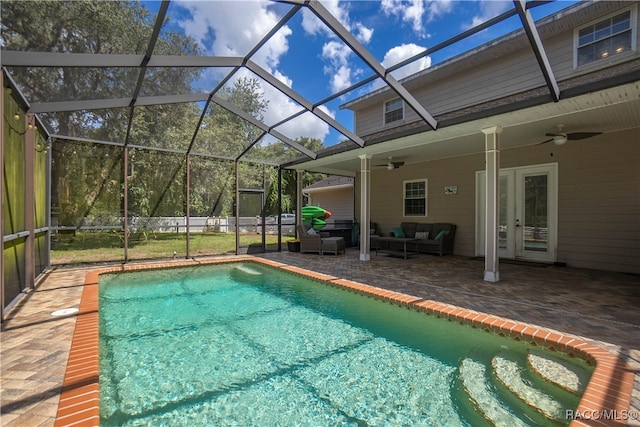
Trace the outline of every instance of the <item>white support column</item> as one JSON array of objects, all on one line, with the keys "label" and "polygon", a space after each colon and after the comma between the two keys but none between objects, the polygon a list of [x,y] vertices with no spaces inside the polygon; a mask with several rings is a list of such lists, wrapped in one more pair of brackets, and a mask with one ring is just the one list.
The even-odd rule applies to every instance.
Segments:
[{"label": "white support column", "polygon": [[[295,214],[295,219],[296,225],[302,225],[302,217],[303,197],[302,190],[303,186],[303,182],[304,170],[296,170],[296,206],[297,208]],[[295,231],[297,238],[297,230],[297,226]]]},{"label": "white support column", "polygon": [[361,160],[361,166],[360,189],[361,194],[360,221],[360,261],[370,261],[370,176],[370,171],[371,155],[369,154],[358,155]]},{"label": "white support column", "polygon": [[498,241],[499,211],[499,183],[500,161],[499,150],[500,144],[500,134],[503,129],[498,126],[481,129],[485,136],[486,181],[486,193],[485,254],[485,261],[484,280],[491,282],[499,282],[499,248]]}]

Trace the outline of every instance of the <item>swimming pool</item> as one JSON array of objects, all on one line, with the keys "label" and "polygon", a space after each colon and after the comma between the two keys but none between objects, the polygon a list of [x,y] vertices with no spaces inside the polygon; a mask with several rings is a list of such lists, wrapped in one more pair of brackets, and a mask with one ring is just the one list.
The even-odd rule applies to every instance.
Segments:
[{"label": "swimming pool", "polygon": [[[544,403],[544,395],[551,398],[548,416],[558,418],[578,406],[579,397],[543,380],[526,367],[539,351],[531,345],[350,292],[293,274],[254,263],[234,263],[109,275],[100,277],[100,407],[102,425],[482,425],[487,417],[507,425],[541,425],[554,423],[530,405]],[[584,383],[593,368],[574,358],[571,364]],[[568,358],[557,352],[547,357],[566,363]],[[529,404],[516,395],[524,394]]]}]

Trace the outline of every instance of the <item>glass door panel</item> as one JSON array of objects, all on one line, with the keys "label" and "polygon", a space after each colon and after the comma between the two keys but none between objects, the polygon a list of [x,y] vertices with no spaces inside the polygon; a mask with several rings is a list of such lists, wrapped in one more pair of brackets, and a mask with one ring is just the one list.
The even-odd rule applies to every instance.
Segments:
[{"label": "glass door panel", "polygon": [[524,176],[524,210],[523,239],[524,251],[548,252],[548,205],[547,201],[548,191],[548,178],[545,173],[544,175]]},{"label": "glass door panel", "polygon": [[510,196],[510,187],[512,183],[511,175],[501,174],[499,185],[500,190],[499,201],[499,249],[502,251],[509,251],[510,247],[509,242],[512,239],[511,235],[513,232],[509,227],[509,210],[512,203],[513,203]]},{"label": "glass door panel", "polygon": [[515,238],[515,254],[517,258],[535,261],[548,262],[556,262],[557,210],[557,164],[549,164],[516,169],[516,187],[515,224],[517,231]]},{"label": "glass door panel", "polygon": [[[557,164],[543,165],[504,169],[500,171],[498,237],[499,257],[508,259],[521,259],[545,262],[555,262],[557,226]],[[478,235],[477,255],[484,256],[485,244],[486,174],[483,170],[477,173],[477,225]]]}]

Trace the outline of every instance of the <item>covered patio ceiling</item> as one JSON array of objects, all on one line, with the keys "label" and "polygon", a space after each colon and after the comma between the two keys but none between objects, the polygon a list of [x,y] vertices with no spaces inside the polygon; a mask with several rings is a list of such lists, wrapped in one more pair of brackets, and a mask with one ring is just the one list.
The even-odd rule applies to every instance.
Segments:
[{"label": "covered patio ceiling", "polygon": [[[210,11],[231,22],[242,21],[240,17],[250,9],[260,10],[271,17],[270,25],[261,28],[227,27],[227,40],[254,40],[241,54],[220,53],[205,47],[202,54],[166,54],[159,43],[163,34],[182,20],[185,9],[190,11],[195,22],[198,8],[185,2],[140,2],[154,16],[147,46],[136,51],[108,52],[84,50],[42,51],[12,43],[11,23],[3,22],[2,65],[8,76],[9,84],[21,93],[27,112],[38,114],[51,137],[55,139],[90,139],[76,134],[66,134],[59,128],[56,114],[74,112],[95,112],[97,118],[107,110],[121,110],[128,119],[126,135],[114,140],[94,140],[90,142],[163,150],[167,148],[149,141],[134,141],[130,136],[135,127],[136,109],[188,103],[196,106],[197,115],[183,124],[193,136],[175,151],[223,159],[252,160],[254,150],[279,141],[294,149],[261,162],[287,167],[353,176],[359,167],[358,154],[368,153],[381,158],[392,156],[410,163],[481,152],[483,148],[482,128],[495,125],[505,127],[503,147],[507,148],[538,143],[561,122],[571,129],[603,132],[640,126],[638,112],[638,85],[604,90],[595,101],[588,94],[563,100],[534,21],[548,16],[573,3],[515,0],[485,15],[481,23],[458,31],[455,35],[432,40],[433,46],[390,63],[369,51],[360,33],[363,28],[344,15],[350,2],[285,1],[267,2],[210,2]],[[551,102],[489,117],[461,119],[454,123],[439,122],[429,111],[429,105],[421,105],[404,86],[402,77],[429,67],[423,60],[443,61],[514,31],[525,33],[546,84],[545,90]],[[317,75],[309,71],[310,81],[294,82],[289,78],[300,63],[275,64],[264,58],[279,38],[288,37],[299,22],[312,22],[323,29],[314,35],[340,46],[340,52],[357,63],[358,71],[343,86],[329,85],[332,75],[325,74],[326,81],[317,81]],[[385,87],[392,91],[417,113],[423,132],[389,140],[382,139],[366,141],[354,133],[351,112],[339,112],[342,105],[365,94]],[[208,113],[214,104],[240,117],[261,136],[224,156],[210,143],[195,144]],[[33,84],[40,78],[65,82],[66,70],[137,70],[137,77],[117,83],[117,88],[95,90],[95,96],[74,97],[73,93],[46,95],[34,89]],[[221,94],[243,76],[259,80],[263,95],[271,104],[288,107],[258,115],[245,111]],[[188,91],[177,92],[170,82],[154,82],[157,70],[191,69],[199,77]],[[323,135],[321,149],[310,149],[301,143],[300,138]],[[56,16],[45,16],[41,26],[53,26]],[[310,87],[321,87],[323,94],[305,89]],[[314,134],[310,129],[319,127],[327,131]],[[213,33],[218,30],[210,27],[203,31]],[[2,7],[10,7],[13,2],[7,0]],[[486,41],[486,34],[491,34],[495,39]],[[223,37],[216,33],[211,36],[214,40]],[[91,93],[90,88],[82,88],[83,93]],[[292,162],[292,151],[298,159]]]}]

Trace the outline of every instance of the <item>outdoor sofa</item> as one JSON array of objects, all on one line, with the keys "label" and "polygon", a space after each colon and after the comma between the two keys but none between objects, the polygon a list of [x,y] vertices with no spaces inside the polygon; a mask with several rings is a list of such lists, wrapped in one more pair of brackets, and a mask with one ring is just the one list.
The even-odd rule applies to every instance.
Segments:
[{"label": "outdoor sofa", "polygon": [[[388,236],[393,237],[398,237],[415,238],[419,239],[417,246],[418,251],[422,253],[436,254],[440,256],[453,253],[456,225],[448,223],[430,223],[402,222],[399,227],[395,227]],[[390,245],[391,249],[400,249],[403,243],[390,241]]]}]

